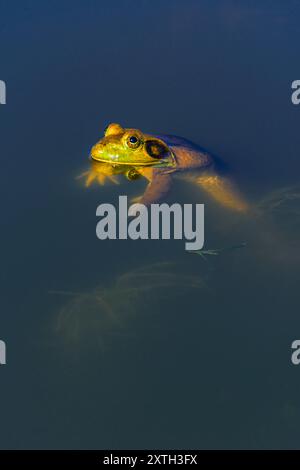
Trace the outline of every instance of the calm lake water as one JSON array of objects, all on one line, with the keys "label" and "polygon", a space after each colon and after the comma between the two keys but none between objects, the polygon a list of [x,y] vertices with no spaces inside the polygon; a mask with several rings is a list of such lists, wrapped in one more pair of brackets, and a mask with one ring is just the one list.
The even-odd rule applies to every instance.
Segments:
[{"label": "calm lake water", "polygon": [[[0,108],[1,194],[1,291],[0,336],[7,343],[7,364],[0,369],[0,396],[1,401],[0,448],[157,448],[299,448],[300,390],[300,368],[291,364],[291,342],[300,337],[299,288],[300,108],[291,104],[291,82],[299,78],[300,6],[298,1],[175,0],[171,1],[63,1],[41,2],[30,0],[20,3],[0,2],[0,78],[7,83],[7,105]],[[205,249],[221,249],[247,242],[244,248],[229,250],[205,258],[185,252],[183,241],[100,241],[95,237],[96,207],[102,202],[116,203],[120,194],[135,196],[142,192],[146,182],[120,180],[120,185],[93,186],[87,189],[76,177],[87,168],[90,147],[101,137],[108,122],[116,122],[151,133],[176,134],[196,142],[228,162],[244,195],[261,210],[258,217],[237,216],[210,201],[197,189],[177,179],[167,201],[205,203]]]}]

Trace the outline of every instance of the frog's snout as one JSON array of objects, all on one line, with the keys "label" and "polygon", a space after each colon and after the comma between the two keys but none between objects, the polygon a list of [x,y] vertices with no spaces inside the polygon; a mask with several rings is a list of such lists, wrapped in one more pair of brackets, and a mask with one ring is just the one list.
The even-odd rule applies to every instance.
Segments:
[{"label": "frog's snout", "polygon": [[90,158],[94,159],[95,160],[99,160],[103,154],[104,148],[103,144],[100,142],[96,144],[92,147],[92,148],[90,152]]}]

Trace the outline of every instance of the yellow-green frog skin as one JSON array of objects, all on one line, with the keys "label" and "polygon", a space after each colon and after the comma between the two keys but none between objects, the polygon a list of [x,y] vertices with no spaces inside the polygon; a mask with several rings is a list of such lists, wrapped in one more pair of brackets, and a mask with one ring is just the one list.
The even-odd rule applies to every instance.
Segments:
[{"label": "yellow-green frog skin", "polygon": [[137,129],[126,129],[118,124],[112,123],[107,127],[103,138],[92,147],[90,155],[91,159],[91,169],[87,174],[86,183],[88,187],[95,178],[102,184],[107,177],[117,182],[115,174],[125,174],[132,180],[139,175],[145,177],[149,182],[144,194],[138,201],[146,205],[161,201],[170,189],[172,179],[175,174],[182,176],[189,181],[201,186],[211,197],[227,208],[238,211],[247,211],[248,206],[230,179],[219,171],[216,159],[197,145],[183,138],[169,135],[154,135],[146,134]]}]

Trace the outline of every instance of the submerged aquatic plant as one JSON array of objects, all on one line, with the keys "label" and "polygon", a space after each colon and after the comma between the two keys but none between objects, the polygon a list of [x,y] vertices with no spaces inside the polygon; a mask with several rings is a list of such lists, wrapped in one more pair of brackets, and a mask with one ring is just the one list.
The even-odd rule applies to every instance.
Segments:
[{"label": "submerged aquatic plant", "polygon": [[154,307],[171,298],[176,298],[197,289],[205,289],[206,285],[203,279],[196,274],[182,273],[178,264],[170,262],[152,264],[128,271],[120,275],[108,286],[100,285],[86,292],[52,291],[48,293],[69,297],[68,301],[62,305],[56,318],[55,330],[65,341],[76,344],[82,340],[102,345],[108,337],[130,333],[131,329],[129,319],[138,318],[138,314],[157,311]]},{"label": "submerged aquatic plant", "polygon": [[259,206],[263,212],[276,213],[292,214],[296,216],[300,216],[300,186],[290,186],[288,187],[282,188],[274,191],[269,194],[260,202]]},{"label": "submerged aquatic plant", "polygon": [[[298,244],[300,228],[300,186],[290,186],[288,187],[282,188],[272,192],[265,197],[261,202],[259,206],[263,216],[271,218],[272,222],[276,227],[276,231],[280,231],[282,239],[277,243],[286,249],[290,248],[298,251]],[[292,246],[295,242],[295,247]]]}]

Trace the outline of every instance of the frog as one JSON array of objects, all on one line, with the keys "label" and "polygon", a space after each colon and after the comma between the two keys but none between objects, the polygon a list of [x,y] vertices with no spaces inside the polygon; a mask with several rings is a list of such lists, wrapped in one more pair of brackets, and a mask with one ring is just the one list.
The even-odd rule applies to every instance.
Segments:
[{"label": "frog", "polygon": [[86,178],[86,186],[90,186],[94,180],[103,185],[108,180],[118,184],[117,175],[125,175],[130,181],[144,176],[148,183],[143,195],[136,198],[132,202],[139,202],[147,206],[164,200],[171,188],[174,177],[180,177],[197,186],[207,193],[210,197],[227,209],[239,212],[245,212],[249,211],[249,205],[226,170],[226,165],[218,158],[198,145],[185,138],[173,135],[149,134],[135,128],[125,128],[116,123],[111,123],[106,127],[103,137],[92,146],[90,153],[90,170],[84,174]]}]

